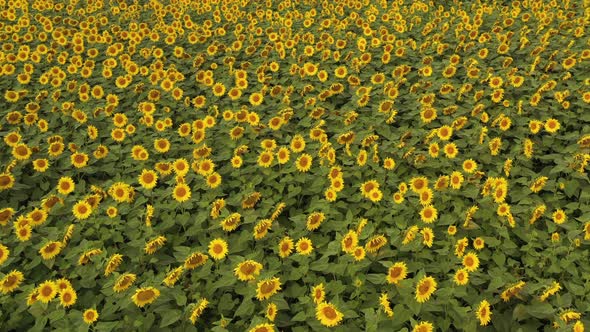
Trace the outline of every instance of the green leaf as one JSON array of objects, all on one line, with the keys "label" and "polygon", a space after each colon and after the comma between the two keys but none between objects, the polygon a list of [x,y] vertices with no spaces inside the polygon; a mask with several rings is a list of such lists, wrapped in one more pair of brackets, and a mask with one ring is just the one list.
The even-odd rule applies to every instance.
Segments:
[{"label": "green leaf", "polygon": [[254,304],[252,300],[250,299],[244,299],[240,305],[236,310],[234,315],[238,317],[249,317],[254,311]]},{"label": "green leaf", "polygon": [[555,311],[555,310],[551,305],[551,304],[544,302],[538,302],[526,307],[526,309],[527,313],[536,318],[545,319],[549,319],[554,315]]},{"label": "green leaf", "polygon": [[307,318],[307,313],[303,311],[302,311],[298,313],[297,313],[291,320],[295,322],[301,321],[305,321]]},{"label": "green leaf", "polygon": [[162,318],[160,326],[160,328],[168,326],[178,321],[182,316],[182,311],[178,310],[168,310],[161,313]]},{"label": "green leaf", "polygon": [[380,285],[385,283],[386,277],[382,274],[368,274],[367,276],[366,274],[366,279],[371,283],[376,285]]}]

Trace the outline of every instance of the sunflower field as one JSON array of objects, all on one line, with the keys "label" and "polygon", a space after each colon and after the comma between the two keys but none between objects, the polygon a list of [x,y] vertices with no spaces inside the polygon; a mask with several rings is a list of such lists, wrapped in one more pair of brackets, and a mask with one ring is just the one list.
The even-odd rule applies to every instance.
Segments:
[{"label": "sunflower field", "polygon": [[590,0],[463,1],[353,0],[0,0],[0,331],[407,331],[585,331],[590,325],[590,40]]}]

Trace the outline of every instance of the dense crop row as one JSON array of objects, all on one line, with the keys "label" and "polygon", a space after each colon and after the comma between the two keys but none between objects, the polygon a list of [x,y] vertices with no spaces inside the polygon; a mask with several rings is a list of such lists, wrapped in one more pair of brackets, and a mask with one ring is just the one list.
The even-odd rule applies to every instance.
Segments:
[{"label": "dense crop row", "polygon": [[346,331],[520,330],[583,331],[590,308],[590,195],[588,173],[590,157],[590,44],[586,33],[590,14],[588,1],[377,1],[247,0],[103,1],[0,1],[0,101],[0,330],[60,330],[303,331],[332,329]]}]

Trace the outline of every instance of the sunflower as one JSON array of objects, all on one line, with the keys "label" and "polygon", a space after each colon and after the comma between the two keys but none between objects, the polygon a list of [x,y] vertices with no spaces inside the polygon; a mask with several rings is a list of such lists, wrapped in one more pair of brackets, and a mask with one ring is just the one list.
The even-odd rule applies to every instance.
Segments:
[{"label": "sunflower", "polygon": [[259,275],[262,269],[263,265],[253,260],[247,260],[238,264],[236,268],[234,269],[234,273],[237,278],[242,281],[246,281],[253,280]]},{"label": "sunflower", "polygon": [[208,261],[209,257],[206,255],[200,252],[194,252],[186,258],[184,262],[184,266],[186,270],[191,270],[195,269],[195,268],[203,265]]},{"label": "sunflower", "polygon": [[420,112],[420,116],[423,123],[428,124],[435,120],[437,117],[437,110],[431,107],[426,107]]},{"label": "sunflower", "polygon": [[556,132],[560,129],[561,126],[558,120],[551,118],[545,121],[544,127],[545,131],[552,134]]},{"label": "sunflower", "polygon": [[43,246],[39,251],[43,259],[48,260],[53,258],[59,254],[62,248],[62,242],[51,241]]},{"label": "sunflower", "polygon": [[303,172],[307,172],[311,169],[313,159],[311,155],[305,153],[301,155],[300,155],[296,161],[296,167],[298,171]]},{"label": "sunflower", "polygon": [[491,317],[492,313],[490,309],[490,305],[488,301],[484,299],[480,303],[475,314],[478,320],[479,318],[480,324],[481,326],[485,326],[488,325],[491,320]]},{"label": "sunflower", "polygon": [[325,295],[325,291],[323,283],[320,283],[312,288],[311,293],[311,295],[313,300],[316,305],[321,303],[324,302]]},{"label": "sunflower", "polygon": [[13,147],[17,145],[21,140],[22,136],[17,132],[11,132],[5,136],[3,140],[8,146]]},{"label": "sunflower", "polygon": [[364,166],[366,163],[368,158],[368,154],[366,150],[362,149],[361,149],[358,154],[357,157],[357,165],[362,166]]},{"label": "sunflower", "polygon": [[269,230],[271,229],[272,225],[272,220],[268,219],[261,219],[254,227],[254,239],[259,240],[265,237]]},{"label": "sunflower", "polygon": [[234,230],[239,226],[241,219],[241,215],[238,213],[233,213],[230,215],[222,221],[221,222],[222,229],[227,232],[230,232]]},{"label": "sunflower", "polygon": [[232,129],[231,129],[229,133],[231,141],[232,140],[237,140],[242,137],[244,132],[244,128],[240,126],[237,126]]},{"label": "sunflower", "polygon": [[33,288],[29,293],[27,297],[27,305],[30,306],[37,302],[38,300],[38,290],[37,288]]},{"label": "sunflower", "polygon": [[16,235],[19,241],[23,242],[28,240],[31,238],[32,234],[32,229],[31,225],[24,225],[24,226],[16,228]]},{"label": "sunflower", "polygon": [[430,299],[431,295],[435,292],[437,288],[437,284],[434,278],[428,276],[424,276],[418,283],[416,287],[416,293],[415,298],[419,303],[423,303]]},{"label": "sunflower", "polygon": [[245,209],[252,209],[259,201],[262,195],[258,192],[253,192],[245,197],[242,201],[242,208]]},{"label": "sunflower", "polygon": [[462,184],[464,180],[463,174],[457,171],[453,171],[450,177],[450,184],[453,189],[460,189]]},{"label": "sunflower", "polygon": [[477,168],[478,165],[477,164],[473,159],[468,159],[463,162],[462,167],[465,172],[470,174],[474,172]]},{"label": "sunflower", "polygon": [[473,240],[473,245],[476,250],[480,250],[484,248],[485,244],[484,238],[478,237]]},{"label": "sunflower", "polygon": [[310,255],[314,249],[311,240],[305,237],[303,237],[298,240],[296,244],[295,243],[296,250],[299,254],[306,255]]},{"label": "sunflower", "polygon": [[136,278],[137,278],[135,274],[130,273],[127,273],[120,275],[115,282],[113,286],[113,291],[117,293],[118,293],[122,292],[126,290],[135,282]]},{"label": "sunflower", "polygon": [[216,97],[220,97],[224,95],[226,91],[226,87],[221,83],[217,82],[219,83],[215,83],[212,88],[213,92],[213,93]]},{"label": "sunflower", "polygon": [[370,180],[361,184],[360,188],[362,195],[366,198],[370,198],[370,192],[376,189],[379,189],[380,186],[378,182],[374,180]]},{"label": "sunflower", "polygon": [[10,173],[0,173],[0,191],[6,190],[11,188],[14,186],[15,180],[14,176]]},{"label": "sunflower", "polygon": [[397,191],[399,192],[395,192],[392,197],[395,204],[401,204],[405,199],[404,195],[401,192]]},{"label": "sunflower", "polygon": [[78,265],[84,265],[88,264],[93,256],[100,255],[103,251],[102,249],[94,248],[95,249],[91,249],[84,252],[80,256],[78,261]]},{"label": "sunflower", "polygon": [[61,177],[58,182],[58,184],[57,189],[59,193],[63,195],[67,195],[72,192],[73,192],[75,188],[75,184],[72,178],[70,177]]},{"label": "sunflower", "polygon": [[501,77],[495,76],[496,77],[491,77],[489,80],[489,86],[493,89],[497,89],[502,87],[504,81],[503,80]]},{"label": "sunflower", "polygon": [[200,175],[205,177],[205,176],[209,175],[215,171],[215,164],[209,159],[204,159],[198,163],[197,172]]},{"label": "sunflower", "polygon": [[463,265],[467,271],[471,272],[476,271],[479,266],[479,258],[478,258],[476,253],[472,252],[469,252],[463,256],[463,262],[462,260]]},{"label": "sunflower", "polygon": [[274,159],[274,156],[272,152],[268,151],[263,151],[258,157],[257,162],[259,166],[266,168],[270,167]]},{"label": "sunflower", "polygon": [[458,150],[455,143],[447,143],[443,148],[444,154],[445,152],[446,157],[451,159],[456,157],[459,151]]},{"label": "sunflower", "polygon": [[173,171],[174,171],[176,175],[181,176],[185,176],[189,171],[190,170],[188,161],[183,158],[182,158],[175,160],[172,164]]},{"label": "sunflower", "polygon": [[280,279],[275,277],[271,279],[264,279],[257,283],[257,292],[256,296],[258,300],[262,300],[267,299],[278,292],[281,288],[281,284]]},{"label": "sunflower", "polygon": [[422,234],[423,240],[423,244],[430,248],[431,247],[432,247],[434,239],[434,234],[432,229],[428,227],[426,227],[422,229],[420,233]]},{"label": "sunflower", "polygon": [[280,242],[278,246],[279,255],[281,258],[285,258],[289,256],[293,251],[294,247],[294,241],[289,237],[284,237]]},{"label": "sunflower", "polygon": [[[234,155],[231,160],[231,164],[233,168],[239,168],[242,166],[243,162],[243,161],[242,157],[238,155]],[[279,164],[281,162],[280,158],[279,160]]]},{"label": "sunflower", "polygon": [[431,205],[433,198],[434,195],[432,190],[429,188],[428,188],[419,193],[420,203],[420,204],[424,206]]},{"label": "sunflower", "polygon": [[37,159],[33,161],[33,167],[35,171],[40,172],[44,172],[49,168],[50,164],[48,160],[46,159]]},{"label": "sunflower", "polygon": [[73,215],[79,220],[84,220],[88,218],[92,212],[92,207],[87,201],[83,200],[84,201],[79,201],[73,206],[72,211]]},{"label": "sunflower", "polygon": [[366,254],[365,248],[361,246],[355,247],[351,254],[357,262],[361,261],[365,258]]},{"label": "sunflower", "polygon": [[253,93],[252,93],[249,98],[249,101],[252,106],[257,106],[261,105],[264,100],[264,98],[262,94],[257,92]]},{"label": "sunflower", "polygon": [[107,147],[103,145],[99,145],[95,150],[93,153],[93,155],[96,159],[100,159],[105,158],[108,154],[109,151]]},{"label": "sunflower", "polygon": [[60,303],[64,308],[70,307],[70,306],[74,305],[77,299],[77,295],[76,291],[72,288],[71,287],[65,289],[61,291],[59,295]]},{"label": "sunflower", "polygon": [[540,301],[543,302],[550,296],[554,295],[562,289],[562,287],[559,282],[553,281],[551,285],[543,292],[539,298]]},{"label": "sunflower", "polygon": [[[159,153],[165,153],[169,151],[171,145],[168,139],[164,138],[160,138],[162,139],[158,139],[154,140],[154,146],[155,150]],[[187,128],[189,129],[185,129],[185,131],[190,131],[190,127]],[[183,128],[182,125],[181,128]]]},{"label": "sunflower", "polygon": [[147,305],[152,303],[160,296],[160,292],[157,288],[151,287],[147,287],[145,288],[141,288],[137,289],[135,293],[131,298],[136,305],[141,308]]},{"label": "sunflower", "polygon": [[387,244],[387,239],[385,236],[381,235],[375,235],[367,240],[367,242],[365,246],[365,250],[370,253],[375,253],[381,248]]},{"label": "sunflower", "polygon": [[209,175],[208,175],[206,180],[207,186],[213,189],[217,188],[221,183],[222,181],[220,173],[214,172]]},{"label": "sunflower", "polygon": [[573,321],[581,319],[581,315],[580,313],[570,309],[566,310],[564,310],[560,313],[559,318],[567,324],[568,324]]},{"label": "sunflower", "polygon": [[494,190],[493,194],[494,202],[499,204],[504,202],[507,195],[508,189],[506,184],[500,184],[502,185],[498,185]]},{"label": "sunflower", "polygon": [[0,265],[2,265],[8,258],[10,254],[10,250],[5,246],[1,244],[0,245]]},{"label": "sunflower", "polygon": [[416,193],[419,193],[424,190],[428,187],[428,179],[425,177],[415,177],[410,180],[410,189]]},{"label": "sunflower", "polygon": [[166,276],[163,281],[164,284],[169,287],[173,287],[178,281],[182,275],[184,271],[184,266],[180,266],[168,272]]},{"label": "sunflower", "polygon": [[464,268],[456,271],[456,272],[453,279],[454,283],[458,285],[465,285],[468,283],[469,277],[469,271],[468,273],[467,269]]},{"label": "sunflower", "polygon": [[428,223],[432,223],[438,218],[438,214],[437,210],[434,206],[430,205],[426,205],[420,212],[420,216],[423,222]]},{"label": "sunflower", "polygon": [[304,138],[300,135],[295,135],[292,139],[290,143],[290,147],[292,152],[297,153],[302,152],[305,148],[306,144]]},{"label": "sunflower", "polygon": [[[46,218],[47,217],[47,213],[55,206],[59,203],[59,204],[63,205],[64,202],[63,199],[55,195],[50,195],[49,197],[42,199],[41,204],[42,209],[35,209],[41,211],[45,215],[42,217]],[[0,224],[2,224],[2,211],[0,208]]]},{"label": "sunflower", "polygon": [[452,236],[454,236],[455,235],[457,231],[457,227],[454,225],[449,225],[447,229],[447,233]]},{"label": "sunflower", "polygon": [[383,195],[382,191],[378,189],[372,189],[368,194],[369,199],[373,202],[376,203],[380,201],[382,199]]},{"label": "sunflower", "polygon": [[112,206],[111,206],[107,208],[106,212],[108,217],[112,218],[116,217],[118,213],[118,209],[116,207]]},{"label": "sunflower", "polygon": [[223,209],[224,208],[226,203],[225,201],[226,200],[222,198],[214,201],[211,205],[211,209],[210,214],[211,218],[216,219],[220,216],[221,209]]},{"label": "sunflower", "polygon": [[49,145],[48,154],[52,157],[56,157],[60,156],[63,152],[65,147],[63,143],[61,142],[54,142]]},{"label": "sunflower", "polygon": [[208,246],[208,252],[211,257],[216,260],[220,260],[224,258],[228,253],[228,246],[227,242],[222,239],[218,238],[211,241],[210,242]]},{"label": "sunflower", "polygon": [[356,232],[352,230],[349,230],[347,234],[343,237],[341,241],[342,249],[345,253],[352,253],[354,250],[358,245],[358,236]]},{"label": "sunflower", "polygon": [[396,164],[393,158],[385,158],[383,161],[383,165],[384,169],[388,170],[392,170],[395,166]]},{"label": "sunflower", "polygon": [[322,325],[329,327],[333,327],[338,325],[342,320],[344,316],[333,304],[326,302],[321,302],[316,308],[316,317]]},{"label": "sunflower", "polygon": [[539,177],[531,184],[530,189],[532,192],[537,193],[541,191],[544,187],[548,178],[549,177],[542,176],[540,177]]},{"label": "sunflower", "polygon": [[181,203],[187,201],[191,198],[191,192],[190,188],[185,184],[183,183],[179,183],[174,187],[173,192],[173,197],[176,201]]},{"label": "sunflower", "polygon": [[32,153],[32,150],[25,144],[20,143],[14,146],[12,152],[13,157],[17,160],[23,161],[29,159]]},{"label": "sunflower", "polygon": [[525,139],[524,144],[523,151],[524,149],[523,153],[527,159],[531,159],[533,155],[534,151],[534,145],[533,141],[529,139]]},{"label": "sunflower", "polygon": [[412,331],[413,332],[432,332],[434,331],[434,327],[432,323],[422,321],[417,324],[414,327]]},{"label": "sunflower", "polygon": [[325,216],[324,213],[320,212],[314,212],[308,216],[307,220],[307,224],[306,226],[309,231],[312,231],[318,229],[323,221],[325,220]]},{"label": "sunflower", "polygon": [[99,317],[99,315],[96,309],[88,309],[84,311],[83,315],[83,319],[85,323],[89,325],[97,321]]},{"label": "sunflower", "polygon": [[46,303],[50,302],[57,295],[58,291],[57,285],[52,281],[44,281],[38,288],[38,298],[41,302]]},{"label": "sunflower", "polygon": [[567,219],[567,217],[565,213],[562,209],[558,209],[552,214],[552,218],[555,223],[559,225],[559,224],[563,224]]},{"label": "sunflower", "polygon": [[249,332],[273,332],[275,331],[274,324],[264,323],[257,325],[248,331]]},{"label": "sunflower", "polygon": [[168,239],[164,236],[158,236],[147,242],[144,248],[144,252],[149,255],[153,254],[160,248],[164,246]]},{"label": "sunflower", "polygon": [[447,125],[444,125],[437,130],[437,135],[442,141],[446,141],[450,139],[453,134],[453,128]]},{"label": "sunflower", "polygon": [[450,78],[454,76],[456,72],[457,68],[455,66],[449,65],[444,68],[443,73],[442,73],[445,78]]},{"label": "sunflower", "polygon": [[83,153],[75,153],[71,155],[71,163],[74,167],[78,168],[82,168],[86,166],[88,162],[89,158],[87,154]]},{"label": "sunflower", "polygon": [[401,281],[405,279],[407,275],[407,265],[403,262],[396,262],[389,268],[388,273],[386,279],[387,282],[391,284],[397,284]]},{"label": "sunflower", "polygon": [[119,254],[113,254],[109,259],[107,262],[105,269],[104,276],[108,276],[114,272],[119,267],[123,260],[123,255]]},{"label": "sunflower", "polygon": [[272,302],[267,305],[265,316],[271,322],[275,320],[277,312],[277,306],[276,304]]},{"label": "sunflower", "polygon": [[171,163],[163,162],[159,162],[155,164],[155,168],[158,173],[163,176],[169,175],[172,173],[173,169]]},{"label": "sunflower", "polygon": [[285,147],[282,147],[278,150],[277,155],[277,159],[280,165],[281,164],[282,165],[287,163],[289,161],[290,157],[290,153],[289,149]]},{"label": "sunflower", "polygon": [[0,209],[0,225],[3,226],[7,225],[8,223],[12,218],[15,212],[16,211],[12,208],[4,208]]},{"label": "sunflower", "polygon": [[334,190],[335,192],[339,192],[343,190],[344,188],[344,182],[342,177],[337,177],[339,178],[331,179],[330,180],[331,184],[330,188]]},{"label": "sunflower", "polygon": [[190,320],[192,324],[195,324],[197,320],[202,314],[209,304],[208,300],[204,298],[201,298],[198,303],[194,305],[194,306],[191,310]]},{"label": "sunflower", "polygon": [[146,189],[153,189],[157,184],[158,177],[156,172],[152,170],[143,169],[141,173],[138,178],[140,185]]},{"label": "sunflower", "polygon": [[510,127],[512,123],[511,119],[509,117],[505,116],[503,117],[502,117],[500,121],[499,128],[503,131],[507,131]]},{"label": "sunflower", "polygon": [[18,288],[24,279],[24,276],[22,272],[16,270],[12,270],[11,272],[7,274],[4,278],[0,280],[0,290],[3,294],[7,294],[12,292],[17,288]]}]

